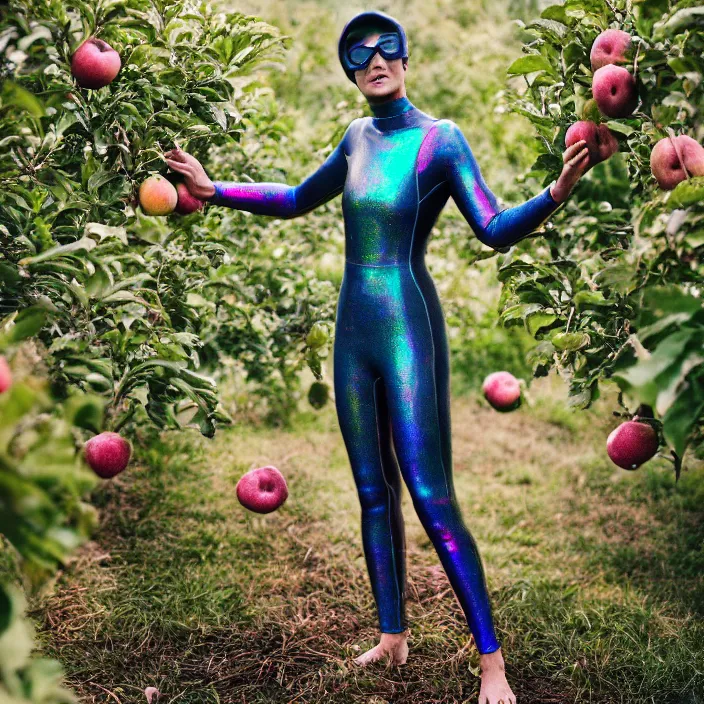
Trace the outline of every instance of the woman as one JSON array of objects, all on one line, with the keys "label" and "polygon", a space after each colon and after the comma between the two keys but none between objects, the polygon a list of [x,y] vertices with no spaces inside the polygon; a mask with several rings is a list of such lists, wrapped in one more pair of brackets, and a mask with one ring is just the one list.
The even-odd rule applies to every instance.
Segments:
[{"label": "woman", "polygon": [[583,140],[563,152],[564,168],[558,180],[522,205],[500,211],[495,197],[485,184],[466,139],[453,121],[435,119],[416,108],[405,95],[405,73],[409,65],[406,34],[398,22],[382,12],[361,12],[343,29],[339,42],[339,57],[346,74],[367,98],[374,117],[356,118],[327,160],[301,184],[211,182],[196,159],[176,148],[167,153],[167,165],[184,175],[187,188],[195,196],[215,204],[282,218],[300,216],[341,193],[346,236],[346,262],[337,310],[334,350],[334,383],[337,413],[361,503],[363,545],[382,634],[378,645],[354,660],[361,666],[387,655],[393,664],[404,664],[408,654],[407,639],[404,523],[400,508],[401,475],[411,494],[414,507],[439,556],[481,654],[481,704],[515,704],[515,698],[505,678],[502,653],[495,634],[482,565],[473,539],[464,523],[455,494],[452,475],[448,346],[440,301],[423,259],[431,228],[451,195],[479,240],[500,252],[534,232],[564,201],[589,162]]}]

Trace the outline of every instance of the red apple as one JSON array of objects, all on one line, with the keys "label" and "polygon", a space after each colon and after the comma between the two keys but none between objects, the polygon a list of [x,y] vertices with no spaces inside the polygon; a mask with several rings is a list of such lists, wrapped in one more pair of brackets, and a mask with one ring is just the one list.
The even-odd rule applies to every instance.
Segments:
[{"label": "red apple", "polygon": [[129,442],[117,433],[106,431],[89,439],[84,445],[84,455],[87,463],[99,477],[106,479],[111,478],[123,471],[129,463],[132,448]]},{"label": "red apple", "polygon": [[112,82],[117,75],[121,67],[121,62],[119,53],[103,40],[95,38],[90,38],[82,43],[73,55],[71,63],[71,72],[81,87],[92,89],[102,88]]},{"label": "red apple", "polygon": [[658,141],[652,150],[650,162],[652,174],[656,179],[663,190],[671,190],[687,177],[682,164],[690,176],[704,176],[704,148],[694,139],[686,135],[679,135],[672,138],[666,137]]},{"label": "red apple", "polygon": [[12,376],[11,371],[7,362],[4,356],[0,356],[0,393],[4,393],[6,391],[11,387],[12,383]]},{"label": "red apple", "polygon": [[565,144],[567,148],[581,140],[585,140],[589,155],[589,168],[600,162],[605,160],[618,151],[619,145],[617,139],[605,124],[599,124],[589,121],[579,121],[572,124],[568,129],[565,136]]},{"label": "red apple", "polygon": [[238,499],[245,508],[258,513],[266,514],[278,509],[286,500],[288,496],[288,488],[284,477],[276,467],[270,466],[265,466],[251,470],[242,476],[235,487]]},{"label": "red apple", "polygon": [[514,410],[520,406],[521,402],[521,390],[518,380],[510,373],[506,371],[499,371],[490,374],[485,378],[482,388],[486,399],[494,409],[504,412]]},{"label": "red apple", "polygon": [[596,70],[593,76],[592,87],[592,93],[602,114],[612,118],[620,118],[630,116],[637,106],[638,96],[634,77],[626,68],[612,64],[608,64]]},{"label": "red apple", "polygon": [[655,455],[658,449],[658,439],[656,430],[649,424],[633,420],[622,423],[609,434],[606,445],[609,457],[617,466],[630,470],[637,469],[640,465],[649,460]]},{"label": "red apple", "polygon": [[623,30],[615,29],[607,29],[600,34],[595,40],[592,45],[590,55],[590,59],[592,71],[595,71],[605,65],[619,63],[626,61],[626,53],[629,49],[631,44],[631,35]]},{"label": "red apple", "polygon": [[176,187],[178,200],[176,205],[175,212],[182,215],[187,215],[203,208],[204,202],[191,194],[184,182],[177,182]]}]

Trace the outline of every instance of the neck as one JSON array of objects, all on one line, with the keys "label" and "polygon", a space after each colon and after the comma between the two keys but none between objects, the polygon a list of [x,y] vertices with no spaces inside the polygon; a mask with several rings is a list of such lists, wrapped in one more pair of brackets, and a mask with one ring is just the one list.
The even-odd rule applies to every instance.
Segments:
[{"label": "neck", "polygon": [[413,108],[414,107],[406,96],[402,95],[401,97],[389,99],[383,102],[375,103],[368,102],[375,119],[381,119],[395,117]]}]

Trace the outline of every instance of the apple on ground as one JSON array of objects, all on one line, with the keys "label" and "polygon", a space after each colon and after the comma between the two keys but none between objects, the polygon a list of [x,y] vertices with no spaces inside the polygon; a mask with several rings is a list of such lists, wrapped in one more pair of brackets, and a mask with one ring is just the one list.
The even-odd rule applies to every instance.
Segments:
[{"label": "apple on ground", "polygon": [[655,455],[658,449],[658,440],[657,433],[653,427],[647,423],[631,420],[623,423],[613,430],[608,436],[606,445],[608,456],[619,467],[630,470],[636,469]]},{"label": "apple on ground", "polygon": [[236,486],[237,498],[244,507],[252,511],[264,514],[269,513],[279,508],[286,500],[288,496],[288,488],[284,476],[275,466],[265,466],[250,470],[241,477]]},{"label": "apple on ground", "polygon": [[590,53],[590,60],[592,71],[596,71],[604,65],[625,62],[627,59],[626,54],[631,46],[631,35],[627,32],[617,29],[611,28],[602,32],[593,42]]},{"label": "apple on ground", "polygon": [[518,381],[509,371],[498,371],[490,374],[485,378],[482,388],[485,397],[492,407],[496,410],[504,412],[514,410],[520,406],[521,402],[521,389]]},{"label": "apple on ground", "polygon": [[593,75],[592,84],[592,93],[602,114],[612,118],[621,118],[630,116],[637,106],[638,98],[636,83],[634,77],[626,68],[612,64],[608,64],[598,69]]},{"label": "apple on ground", "polygon": [[651,171],[661,188],[665,190],[671,190],[688,176],[704,176],[704,147],[695,140],[687,135],[679,135],[672,138],[666,137],[658,141],[652,150],[650,159]]},{"label": "apple on ground", "polygon": [[146,215],[166,215],[174,211],[178,202],[178,192],[172,183],[166,178],[160,175],[152,175],[142,182],[139,188],[139,204]]},{"label": "apple on ground", "polygon": [[101,88],[112,82],[117,75],[121,67],[121,61],[119,53],[106,42],[100,39],[92,37],[82,43],[73,55],[71,62],[71,72],[81,87],[91,89]]},{"label": "apple on ground", "polygon": [[579,121],[572,124],[568,129],[565,136],[565,146],[569,147],[581,140],[585,140],[589,155],[589,168],[607,159],[619,150],[618,140],[605,124],[599,124],[589,121]]},{"label": "apple on ground", "polygon": [[4,393],[6,391],[11,387],[12,383],[12,375],[9,366],[8,362],[4,356],[0,356],[0,393]]},{"label": "apple on ground", "polygon": [[126,468],[130,460],[132,448],[129,442],[118,433],[107,431],[88,439],[84,447],[84,456],[87,463],[98,476],[105,479],[114,477]]}]

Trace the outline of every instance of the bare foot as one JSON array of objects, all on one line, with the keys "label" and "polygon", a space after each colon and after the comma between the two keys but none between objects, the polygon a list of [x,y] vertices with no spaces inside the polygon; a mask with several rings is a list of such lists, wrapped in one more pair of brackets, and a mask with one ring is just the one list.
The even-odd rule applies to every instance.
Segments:
[{"label": "bare foot", "polygon": [[481,683],[478,704],[516,704],[516,697],[509,686],[505,676],[503,656],[500,649],[492,653],[481,655],[480,659]]},{"label": "bare foot", "polygon": [[408,652],[407,640],[408,632],[407,630],[401,633],[381,633],[380,643],[354,660],[355,664],[362,666],[375,662],[387,655],[391,665],[401,665],[406,663]]}]

